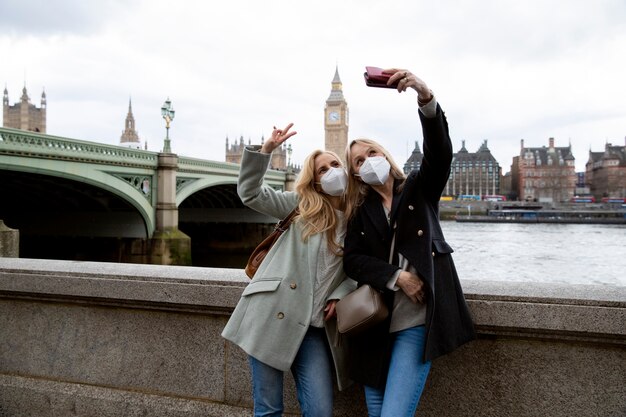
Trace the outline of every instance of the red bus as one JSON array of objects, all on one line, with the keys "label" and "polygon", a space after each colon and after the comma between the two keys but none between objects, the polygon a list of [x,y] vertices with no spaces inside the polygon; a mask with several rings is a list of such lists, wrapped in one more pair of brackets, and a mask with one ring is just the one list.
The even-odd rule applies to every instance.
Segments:
[{"label": "red bus", "polygon": [[626,203],[626,198],[619,198],[605,197],[601,199],[603,203]]},{"label": "red bus", "polygon": [[571,202],[576,203],[594,203],[596,202],[595,197],[591,196],[574,196],[571,200]]}]

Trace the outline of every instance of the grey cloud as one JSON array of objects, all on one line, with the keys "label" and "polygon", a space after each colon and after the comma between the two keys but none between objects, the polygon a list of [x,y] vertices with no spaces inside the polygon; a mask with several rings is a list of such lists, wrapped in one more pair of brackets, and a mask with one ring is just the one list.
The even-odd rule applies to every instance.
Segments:
[{"label": "grey cloud", "polygon": [[109,0],[88,1],[80,0],[1,0],[0,5],[0,32],[19,36],[32,35],[87,34],[96,32],[103,27],[111,16],[118,13],[125,8],[133,8],[137,1]]}]

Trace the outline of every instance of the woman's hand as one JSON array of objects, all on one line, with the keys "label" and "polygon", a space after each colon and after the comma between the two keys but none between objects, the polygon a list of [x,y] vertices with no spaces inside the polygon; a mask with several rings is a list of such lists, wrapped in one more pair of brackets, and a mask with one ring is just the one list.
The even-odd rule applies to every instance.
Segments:
[{"label": "woman's hand", "polygon": [[424,81],[406,69],[398,69],[394,68],[385,70],[382,72],[389,74],[394,74],[389,78],[388,84],[393,84],[398,82],[397,88],[398,92],[405,92],[409,87],[414,89],[418,94],[418,100],[423,103],[429,102],[432,98],[432,92]]},{"label": "woman's hand", "polygon": [[406,294],[413,303],[424,303],[425,299],[424,288],[424,283],[418,276],[407,271],[402,271],[398,277],[396,285],[400,287],[402,291]]},{"label": "woman's hand", "polygon": [[297,133],[296,131],[290,132],[289,131],[293,125],[293,123],[289,123],[284,129],[277,129],[274,125],[272,133],[270,138],[265,141],[260,151],[263,153],[272,153],[274,149],[275,149],[284,143],[288,139]]},{"label": "woman's hand", "polygon": [[339,300],[329,300],[324,310],[325,314],[324,319],[326,321],[335,316],[336,316],[336,312],[335,307],[338,301]]}]

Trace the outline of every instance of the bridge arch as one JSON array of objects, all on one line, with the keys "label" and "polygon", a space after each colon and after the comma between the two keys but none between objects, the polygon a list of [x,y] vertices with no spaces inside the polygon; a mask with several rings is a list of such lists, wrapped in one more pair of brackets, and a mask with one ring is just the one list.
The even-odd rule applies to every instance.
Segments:
[{"label": "bridge arch", "polygon": [[[87,184],[106,191],[114,195],[130,205],[137,211],[144,223],[145,237],[151,237],[155,229],[155,215],[152,202],[155,200],[156,186],[152,180],[148,198],[132,185],[115,174],[121,175],[129,170],[122,167],[107,167],[85,163],[75,163],[69,164],[65,161],[9,156],[4,156],[0,162],[0,170],[12,171],[56,177]],[[152,177],[152,172],[148,170],[139,173]]]}]

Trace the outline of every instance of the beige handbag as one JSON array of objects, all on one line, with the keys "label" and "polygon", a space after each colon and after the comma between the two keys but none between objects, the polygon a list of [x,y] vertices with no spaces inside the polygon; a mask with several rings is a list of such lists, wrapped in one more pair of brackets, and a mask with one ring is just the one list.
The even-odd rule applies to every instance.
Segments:
[{"label": "beige handbag", "polygon": [[339,333],[351,336],[355,335],[364,331],[387,318],[389,313],[381,292],[373,288],[369,284],[364,284],[341,299],[335,306],[337,317],[337,326]]},{"label": "beige handbag", "polygon": [[[365,283],[338,301],[335,307],[337,318],[337,326],[339,333],[351,336],[358,334],[388,318],[389,312],[383,298],[383,294],[369,285]],[[391,247],[389,262],[391,265],[395,244],[395,234],[394,234]]]}]

